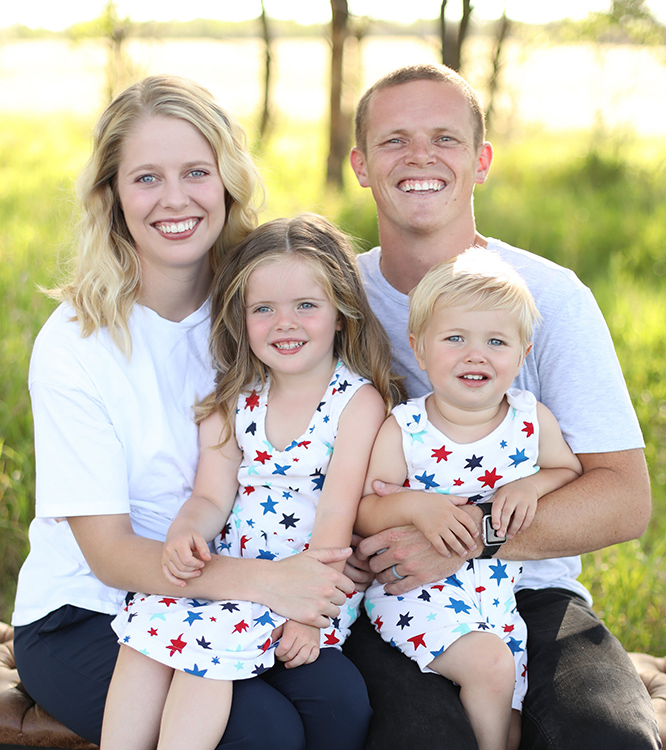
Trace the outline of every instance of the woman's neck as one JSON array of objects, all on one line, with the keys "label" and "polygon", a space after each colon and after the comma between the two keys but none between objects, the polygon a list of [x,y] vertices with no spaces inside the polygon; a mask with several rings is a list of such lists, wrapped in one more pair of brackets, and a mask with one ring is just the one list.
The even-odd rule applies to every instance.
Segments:
[{"label": "woman's neck", "polygon": [[176,273],[168,275],[145,264],[142,267],[141,292],[139,296],[139,303],[153,310],[161,317],[176,322],[181,321],[200,308],[209,294],[212,281],[212,271],[207,263],[198,273],[180,276]]}]

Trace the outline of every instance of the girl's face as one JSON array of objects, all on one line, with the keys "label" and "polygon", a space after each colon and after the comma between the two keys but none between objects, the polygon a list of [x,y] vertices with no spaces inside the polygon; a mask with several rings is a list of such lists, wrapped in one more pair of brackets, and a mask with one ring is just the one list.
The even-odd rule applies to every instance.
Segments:
[{"label": "girl's face", "polygon": [[464,423],[463,412],[481,412],[498,408],[520,369],[526,354],[520,339],[517,316],[505,310],[474,310],[464,306],[445,306],[438,302],[424,332],[420,347],[416,347],[413,335],[409,337],[419,365],[428,374],[440,412],[454,423]]},{"label": "girl's face", "polygon": [[140,259],[145,280],[164,274],[171,278],[184,273],[188,279],[211,273],[208,252],[221,233],[225,220],[225,189],[218,171],[216,158],[208,142],[194,126],[181,119],[152,116],[140,122],[126,139],[118,172],[118,189],[121,206]]},{"label": "girl's face", "polygon": [[295,256],[286,256],[277,260],[264,263],[253,271],[248,280],[245,297],[247,335],[252,352],[275,374],[325,376],[334,363],[334,341],[336,331],[341,329],[338,313],[307,263]]}]

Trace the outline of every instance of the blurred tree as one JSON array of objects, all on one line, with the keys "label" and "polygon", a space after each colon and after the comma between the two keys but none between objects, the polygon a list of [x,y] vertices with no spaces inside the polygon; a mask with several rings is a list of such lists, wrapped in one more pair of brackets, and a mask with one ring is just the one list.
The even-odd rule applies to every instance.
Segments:
[{"label": "blurred tree", "polygon": [[497,23],[493,56],[492,61],[491,73],[488,85],[488,104],[486,108],[486,127],[491,130],[494,115],[496,96],[499,89],[500,75],[503,64],[502,51],[504,43],[509,34],[511,27],[511,22],[507,16],[505,7],[501,18]]},{"label": "blurred tree", "polygon": [[441,45],[441,62],[457,71],[460,71],[461,63],[461,53],[469,28],[469,23],[473,8],[471,4],[471,0],[463,0],[462,7],[462,15],[456,31],[450,31],[446,19],[446,8],[449,0],[441,0],[439,22],[439,26]]},{"label": "blurred tree", "polygon": [[264,83],[262,113],[259,126],[261,139],[265,141],[268,136],[273,117],[272,113],[271,94],[272,62],[273,64],[272,47],[273,41],[270,24],[266,13],[264,0],[261,0],[261,12],[260,19],[265,49],[264,60]]},{"label": "blurred tree", "polygon": [[351,114],[343,109],[343,85],[344,53],[345,43],[350,33],[349,28],[349,12],[347,0],[330,0],[332,13],[331,24],[331,57],[329,152],[328,156],[326,178],[326,183],[339,189],[343,188],[343,166],[346,161],[350,139]]}]

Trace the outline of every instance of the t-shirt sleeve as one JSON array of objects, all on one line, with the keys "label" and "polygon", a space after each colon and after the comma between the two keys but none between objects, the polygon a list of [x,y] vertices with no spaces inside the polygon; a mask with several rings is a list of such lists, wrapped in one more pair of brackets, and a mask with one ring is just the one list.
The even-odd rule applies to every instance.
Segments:
[{"label": "t-shirt sleeve", "polygon": [[642,435],[608,328],[590,289],[579,284],[548,316],[542,323],[535,339],[535,358],[540,393],[535,394],[555,415],[565,438],[575,453],[595,453],[617,451],[643,447]]}]

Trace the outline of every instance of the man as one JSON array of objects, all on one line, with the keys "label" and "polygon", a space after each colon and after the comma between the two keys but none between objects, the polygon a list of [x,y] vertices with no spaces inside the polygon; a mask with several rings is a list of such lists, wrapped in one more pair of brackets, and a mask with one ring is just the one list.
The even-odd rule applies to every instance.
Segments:
[{"label": "man", "polygon": [[[370,301],[394,343],[396,368],[407,377],[409,396],[416,397],[431,390],[411,351],[407,335],[408,294],[429,268],[475,244],[495,250],[525,277],[543,318],[516,386],[531,390],[557,417],[564,435],[583,465],[584,473],[577,481],[541,499],[533,526],[497,549],[496,557],[526,561],[517,596],[520,611],[528,626],[528,691],[523,710],[522,748],[560,750],[652,748],[660,747],[651,703],[623,648],[592,612],[590,596],[576,578],[580,570],[579,554],[641,536],[650,518],[650,492],[641,435],[606,325],[589,290],[568,270],[476,232],[473,206],[474,185],[486,182],[493,157],[492,146],[485,141],[484,115],[475,91],[459,76],[444,66],[422,65],[397,70],[381,79],[361,98],[356,115],[356,144],[350,158],[360,186],[371,188],[376,203],[381,247],[358,257]],[[375,714],[368,745],[371,750],[397,748],[470,749],[478,747],[454,685],[437,675],[421,673],[416,664],[382,642],[365,617],[357,624],[345,650],[366,677]],[[466,561],[439,556],[416,528],[389,529],[359,543],[356,564],[369,566],[391,595],[399,594],[453,574]],[[465,506],[481,527],[481,511],[473,506]],[[480,542],[474,557],[485,550]]]}]

